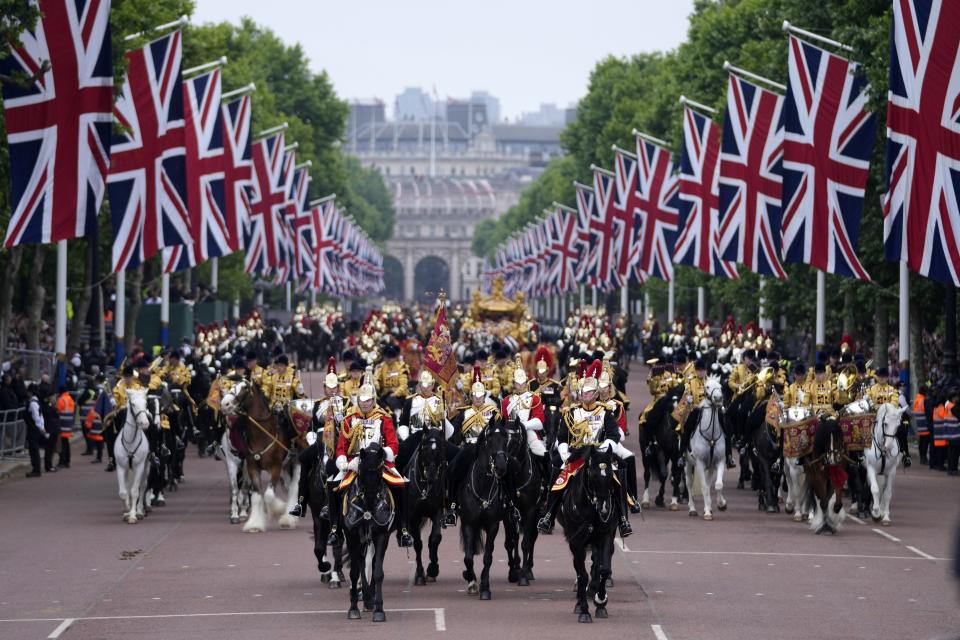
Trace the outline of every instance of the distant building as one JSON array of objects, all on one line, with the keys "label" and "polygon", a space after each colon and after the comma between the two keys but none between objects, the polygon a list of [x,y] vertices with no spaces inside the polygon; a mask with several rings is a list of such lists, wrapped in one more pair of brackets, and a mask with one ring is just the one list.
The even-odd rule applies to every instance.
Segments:
[{"label": "distant building", "polygon": [[[394,119],[401,122],[421,122],[428,121],[434,117],[434,100],[424,90],[418,87],[412,87],[406,89],[396,97],[394,108]],[[438,117],[442,115],[437,113]]]},{"label": "distant building", "polygon": [[500,123],[501,119],[500,112],[501,112],[499,99],[486,91],[473,91],[470,97],[470,101],[474,103],[481,103],[485,105],[488,121],[492,124]]},{"label": "distant building", "polygon": [[488,118],[486,103],[480,102],[475,102],[471,100],[459,100],[449,99],[446,106],[446,119],[448,123],[457,125],[471,138],[489,129],[490,122]]},{"label": "distant building", "polygon": [[558,108],[554,103],[545,103],[540,105],[540,109],[536,112],[528,113],[524,113],[520,118],[520,124],[532,126],[549,126],[553,127],[566,125],[566,114],[565,110]]},{"label": "distant building", "polygon": [[354,100],[349,103],[350,108],[347,125],[347,141],[355,147],[359,144],[359,138],[360,132],[375,128],[386,121],[385,110],[385,104],[380,99],[371,99],[369,100]]}]

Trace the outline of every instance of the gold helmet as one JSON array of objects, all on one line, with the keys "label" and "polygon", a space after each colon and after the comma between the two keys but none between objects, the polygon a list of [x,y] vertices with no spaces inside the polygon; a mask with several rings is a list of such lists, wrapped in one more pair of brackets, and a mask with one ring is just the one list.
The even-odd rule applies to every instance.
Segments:
[{"label": "gold helmet", "polygon": [[359,388],[358,393],[358,400],[363,401],[377,398],[376,397],[376,389],[373,380],[373,370],[372,366],[368,366],[363,377],[363,382]]},{"label": "gold helmet", "polygon": [[484,383],[482,368],[480,365],[475,365],[473,372],[473,381],[471,387],[471,394],[486,394],[487,390]]},{"label": "gold helmet", "polygon": [[515,367],[513,373],[513,382],[518,385],[524,385],[528,382],[528,377],[524,368],[520,354],[516,354],[515,359]]},{"label": "gold helmet", "polygon": [[324,386],[331,388],[336,388],[339,384],[339,379],[336,370],[336,358],[330,355],[328,362],[327,372],[324,378]]}]

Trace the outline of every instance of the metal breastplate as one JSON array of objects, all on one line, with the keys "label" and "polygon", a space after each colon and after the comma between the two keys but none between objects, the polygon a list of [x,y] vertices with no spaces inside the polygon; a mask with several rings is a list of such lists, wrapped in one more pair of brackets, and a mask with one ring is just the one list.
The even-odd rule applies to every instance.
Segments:
[{"label": "metal breastplate", "polygon": [[464,417],[462,431],[464,438],[467,443],[475,443],[492,417],[494,410],[493,406],[485,405],[480,409],[469,407],[464,411]]},{"label": "metal breastplate", "polygon": [[365,448],[374,442],[381,443],[381,417],[376,418],[357,418],[361,423],[363,427],[358,443],[358,448]]},{"label": "metal breastplate", "polygon": [[417,394],[411,401],[411,418],[409,427],[415,431],[426,428],[439,426],[442,422],[443,418],[441,404],[441,400],[438,395],[427,398]]},{"label": "metal breastplate", "polygon": [[507,408],[508,414],[511,419],[515,416],[521,420],[525,420],[529,419],[530,411],[532,404],[532,395],[529,391],[521,394],[514,394],[509,397]]},{"label": "metal breastplate", "polygon": [[590,411],[580,407],[573,410],[573,425],[571,429],[571,446],[585,446],[599,443],[602,439],[605,415],[605,410],[601,404]]}]

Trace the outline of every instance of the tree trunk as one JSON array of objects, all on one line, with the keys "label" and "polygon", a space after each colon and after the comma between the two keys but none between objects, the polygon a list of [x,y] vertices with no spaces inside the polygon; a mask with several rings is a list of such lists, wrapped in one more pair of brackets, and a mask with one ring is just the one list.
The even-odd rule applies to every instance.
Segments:
[{"label": "tree trunk", "polygon": [[911,389],[915,391],[919,389],[919,385],[924,383],[927,377],[924,356],[922,340],[922,324],[919,306],[911,301],[909,313],[909,332],[910,338],[909,353],[910,377]]},{"label": "tree trunk", "polygon": [[873,351],[874,367],[876,368],[889,366],[888,348],[889,346],[889,318],[890,308],[886,300],[883,296],[878,294],[875,298],[874,323],[874,344]]},{"label": "tree trunk", "polygon": [[93,256],[96,237],[87,238],[86,245],[86,258],[85,262],[83,286],[77,297],[77,302],[74,306],[74,312],[67,343],[66,354],[73,354],[79,351],[83,330],[87,322],[92,293],[93,275]]},{"label": "tree trunk", "polygon": [[[43,324],[42,314],[45,298],[45,289],[42,282],[42,274],[46,250],[46,245],[39,244],[34,246],[32,262],[28,278],[29,286],[26,331],[26,345],[28,350],[38,350],[40,345],[40,336]],[[29,358],[28,363],[28,378],[35,379],[39,378],[39,361],[35,358]]]},{"label": "tree trunk", "polygon": [[23,252],[23,247],[19,245],[11,248],[7,254],[9,258],[5,271],[5,276],[0,284],[0,361],[6,360],[6,352],[8,344],[9,324],[12,306],[14,287],[22,260]]},{"label": "tree trunk", "polygon": [[842,329],[842,335],[849,335],[855,339],[863,336],[853,336],[855,328],[854,309],[854,299],[852,290],[845,286],[843,296]]},{"label": "tree trunk", "polygon": [[144,265],[140,264],[133,272],[128,272],[127,279],[127,302],[126,321],[124,331],[124,351],[128,354],[132,351],[135,341],[135,332],[136,322],[142,301],[142,286],[144,271]]}]

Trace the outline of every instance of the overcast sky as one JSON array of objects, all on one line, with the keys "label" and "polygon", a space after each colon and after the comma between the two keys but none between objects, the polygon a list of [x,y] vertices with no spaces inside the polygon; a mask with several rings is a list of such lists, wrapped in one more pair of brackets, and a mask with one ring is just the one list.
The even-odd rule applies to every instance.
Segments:
[{"label": "overcast sky", "polygon": [[408,86],[435,87],[440,97],[467,97],[472,90],[486,90],[500,98],[502,117],[514,118],[524,111],[536,111],[541,103],[551,102],[563,107],[575,102],[585,93],[590,70],[602,57],[673,48],[685,38],[692,0],[495,0],[464,2],[456,0],[197,0],[193,23],[224,20],[236,23],[244,15],[274,30],[286,43],[300,42],[315,69],[326,69],[342,99],[381,97],[391,109],[395,96]]}]

